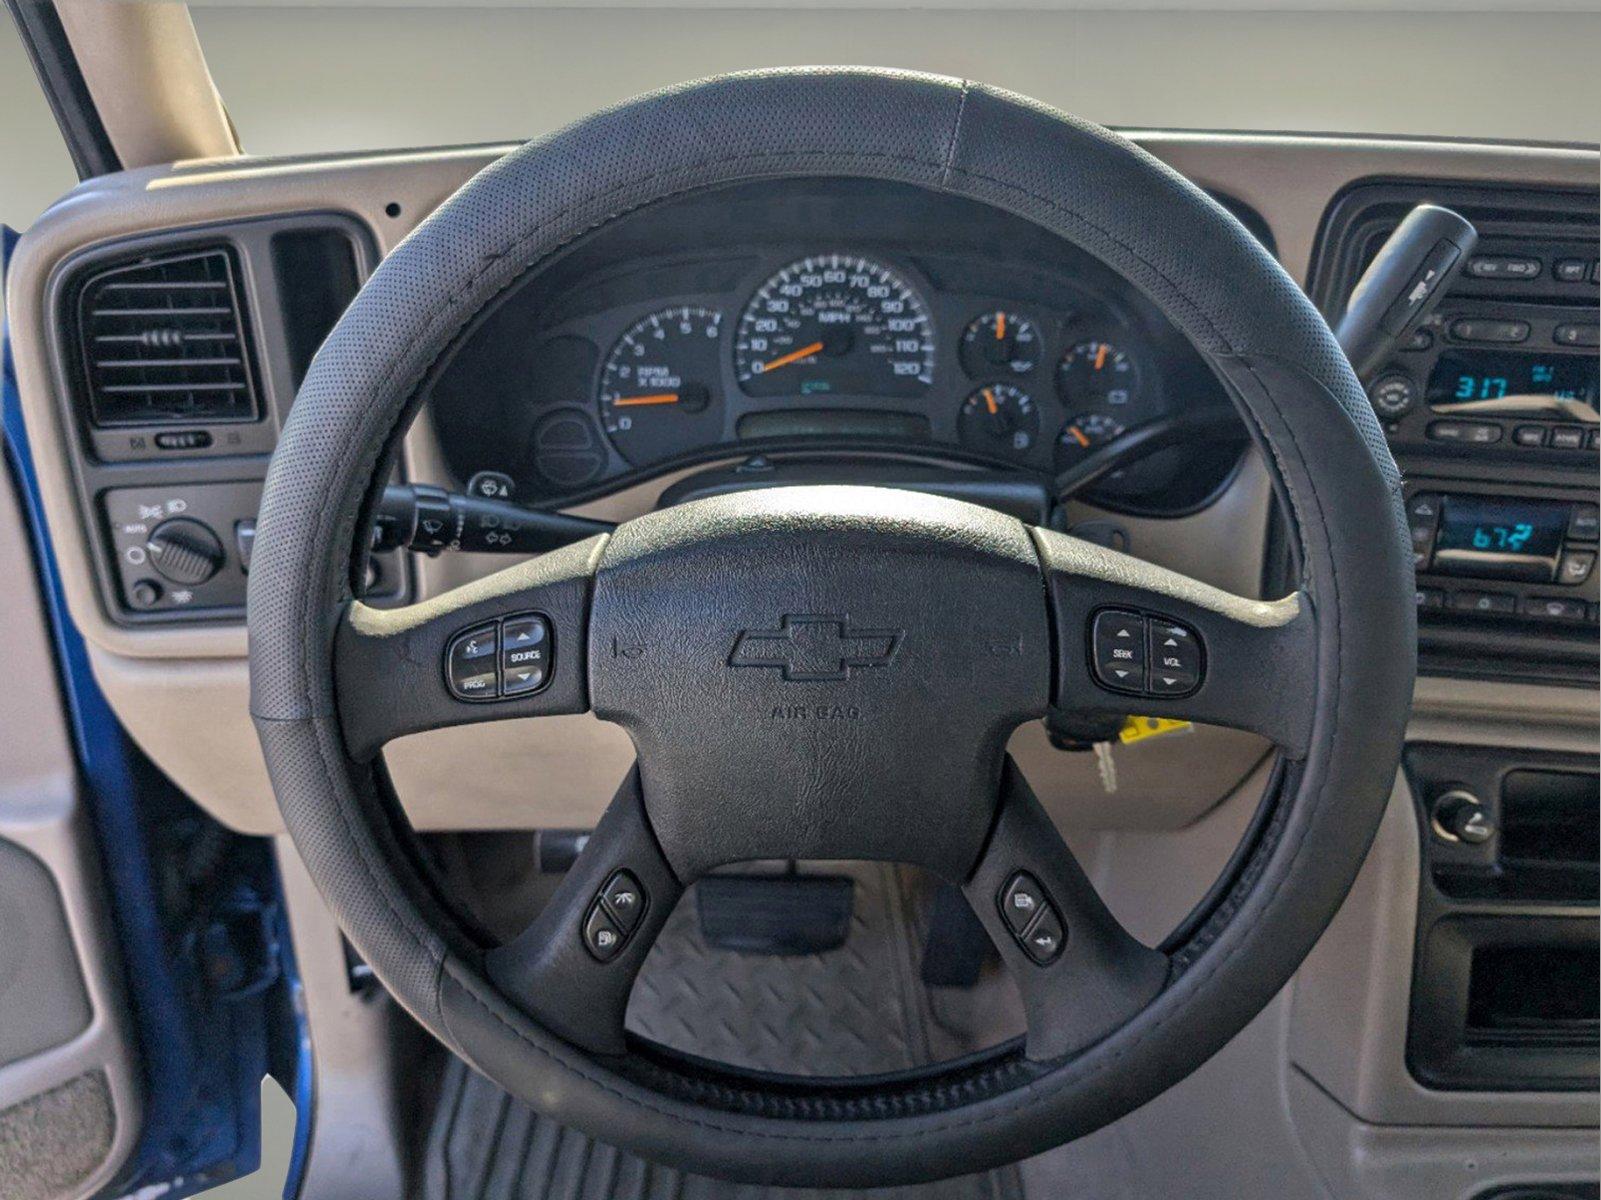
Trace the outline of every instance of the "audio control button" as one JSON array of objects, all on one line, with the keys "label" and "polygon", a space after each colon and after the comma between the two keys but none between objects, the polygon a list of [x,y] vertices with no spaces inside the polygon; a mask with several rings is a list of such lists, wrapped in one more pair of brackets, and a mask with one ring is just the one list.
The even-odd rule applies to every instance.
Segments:
[{"label": "audio control button", "polygon": [[499,674],[497,668],[498,626],[492,622],[458,633],[449,643],[446,654],[446,678],[451,693],[458,699],[470,701],[485,701],[497,698],[499,691]]},{"label": "audio control button", "polygon": [[1146,619],[1139,614],[1106,609],[1095,616],[1092,633],[1092,663],[1097,680],[1104,686],[1119,691],[1139,693],[1146,688]]},{"label": "audio control button", "polygon": [[506,618],[502,623],[500,656],[504,696],[509,697],[528,694],[538,691],[550,681],[551,637],[549,622],[544,616],[535,613]]}]

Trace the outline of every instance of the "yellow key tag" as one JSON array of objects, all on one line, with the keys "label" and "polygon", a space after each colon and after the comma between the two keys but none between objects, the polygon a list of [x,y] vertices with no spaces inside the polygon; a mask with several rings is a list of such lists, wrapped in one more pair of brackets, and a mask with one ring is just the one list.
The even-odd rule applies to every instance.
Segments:
[{"label": "yellow key tag", "polygon": [[1128,745],[1150,738],[1193,730],[1193,725],[1190,721],[1147,716],[1129,716],[1118,733],[1118,742]]}]

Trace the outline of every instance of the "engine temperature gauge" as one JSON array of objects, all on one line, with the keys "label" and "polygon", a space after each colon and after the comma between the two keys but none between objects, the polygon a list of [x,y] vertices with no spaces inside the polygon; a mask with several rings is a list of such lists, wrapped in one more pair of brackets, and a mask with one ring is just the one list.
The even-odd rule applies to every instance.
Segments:
[{"label": "engine temperature gauge", "polygon": [[1039,413],[1030,395],[1010,384],[994,384],[982,388],[967,397],[959,412],[958,422],[961,442],[971,449],[988,454],[1007,457],[1023,457],[1032,449],[1038,439],[1040,428]]}]

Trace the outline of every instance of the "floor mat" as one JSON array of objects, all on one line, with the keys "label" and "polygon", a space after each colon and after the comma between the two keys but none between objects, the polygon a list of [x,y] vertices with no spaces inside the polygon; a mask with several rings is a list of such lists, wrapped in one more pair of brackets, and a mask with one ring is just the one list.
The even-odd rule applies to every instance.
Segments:
[{"label": "floor mat", "polygon": [[726,1183],[654,1165],[542,1118],[455,1058],[450,1058],[427,1148],[423,1200],[870,1200],[1025,1200],[1016,1167],[926,1185],[861,1191],[767,1188]]},{"label": "floor mat", "polygon": [[694,887],[679,902],[643,967],[632,994],[626,1019],[629,1030],[653,1041],[709,1059],[749,1069],[782,1073],[830,1076],[891,1072],[931,1062],[926,1001],[918,972],[921,936],[912,921],[893,866],[871,863],[819,864],[811,870],[850,876],[855,885],[849,936],[839,949],[798,956],[753,955],[715,949],[702,938]]},{"label": "floor mat", "polygon": [[[785,957],[736,953],[711,947],[702,936],[693,889],[679,902],[641,971],[627,1013],[630,1031],[686,1052],[755,1070],[808,1075],[854,1075],[901,1070],[968,1052],[967,1020],[948,1020],[949,1003],[978,1004],[990,1014],[972,1025],[992,1037],[995,1025],[1021,1024],[1010,982],[973,989],[928,989],[918,973],[929,904],[909,877],[888,864],[810,864],[806,870],[847,875],[855,882],[850,932],[843,947],[820,953]],[[929,1185],[867,1191],[775,1189],[736,1185],[662,1168],[545,1120],[454,1058],[448,1066],[426,1151],[424,1200],[817,1200],[871,1197],[875,1200],[1023,1200],[1019,1173],[1014,1167]],[[937,994],[960,990],[960,999]]]}]

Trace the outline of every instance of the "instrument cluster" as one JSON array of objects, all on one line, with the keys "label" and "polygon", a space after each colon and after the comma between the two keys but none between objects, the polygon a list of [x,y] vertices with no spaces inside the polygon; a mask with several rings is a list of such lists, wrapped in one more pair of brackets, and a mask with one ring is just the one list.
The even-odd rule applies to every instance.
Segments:
[{"label": "instrument cluster", "polygon": [[[1183,340],[1127,285],[1077,251],[1054,245],[1061,258],[1018,240],[991,241],[1009,232],[1001,215],[926,246],[881,214],[862,223],[889,237],[737,245],[689,252],[667,245],[654,255],[608,253],[590,266],[568,265],[535,300],[533,283],[489,319],[433,387],[432,407],[447,459],[463,478],[489,468],[516,479],[519,498],[541,503],[589,497],[644,476],[738,456],[791,452],[868,459],[894,454],[1050,478],[1070,470],[1103,443],[1168,413],[1176,403],[1223,403],[1218,386]],[[1170,453],[1165,465],[1132,469],[1108,480],[1110,487],[1154,491],[1184,464]],[[827,224],[813,210],[792,223]]]}]

